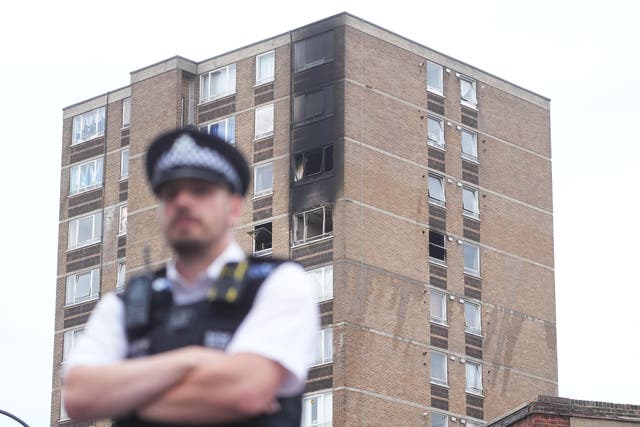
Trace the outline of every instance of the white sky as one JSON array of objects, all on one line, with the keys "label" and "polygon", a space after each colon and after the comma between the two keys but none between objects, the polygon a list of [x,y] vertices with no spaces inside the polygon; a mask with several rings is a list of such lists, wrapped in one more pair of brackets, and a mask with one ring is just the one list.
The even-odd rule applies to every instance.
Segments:
[{"label": "white sky", "polygon": [[[101,4],[84,1],[5,1],[0,8],[0,136],[5,140],[0,170],[2,205],[0,223],[5,226],[0,268],[3,273],[0,306],[0,408],[17,414],[33,427],[49,425],[56,266],[62,108],[69,105],[129,84],[129,72],[176,55],[200,61],[344,11],[551,98],[556,277],[560,395],[573,398],[640,404],[640,343],[638,339],[640,284],[634,267],[640,228],[632,222],[638,211],[640,141],[632,123],[640,114],[640,57],[638,53],[640,2],[626,1],[393,1],[393,9],[387,2],[326,0],[314,2],[273,1],[260,3],[243,0],[224,2],[182,0],[178,2],[112,0]],[[0,415],[0,427],[18,425]]]}]

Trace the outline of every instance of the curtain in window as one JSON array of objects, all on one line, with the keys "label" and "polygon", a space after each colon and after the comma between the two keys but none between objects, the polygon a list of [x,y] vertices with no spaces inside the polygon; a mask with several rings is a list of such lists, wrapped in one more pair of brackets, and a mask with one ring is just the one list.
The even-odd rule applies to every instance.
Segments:
[{"label": "curtain in window", "polygon": [[476,135],[467,131],[462,131],[461,140],[462,148],[462,152],[467,156],[473,159],[477,159],[477,139]]},{"label": "curtain in window", "polygon": [[436,200],[440,201],[444,201],[444,192],[442,180],[440,177],[436,177],[429,174],[429,181],[428,185],[429,193],[429,197]]},{"label": "curtain in window", "polygon": [[434,119],[428,119],[428,139],[439,144],[441,144],[443,140],[443,133],[442,122],[438,120]]},{"label": "curtain in window", "polygon": [[259,84],[271,81],[274,79],[275,55],[273,51],[271,53],[260,56],[258,60],[258,73],[257,84]]},{"label": "curtain in window", "polygon": [[466,367],[466,380],[468,389],[477,390],[482,390],[482,381],[481,376],[480,365],[471,362],[467,362]]},{"label": "curtain in window", "polygon": [[466,101],[473,104],[477,104],[475,89],[475,85],[473,83],[463,79],[461,79],[460,82],[461,94],[461,98]]}]

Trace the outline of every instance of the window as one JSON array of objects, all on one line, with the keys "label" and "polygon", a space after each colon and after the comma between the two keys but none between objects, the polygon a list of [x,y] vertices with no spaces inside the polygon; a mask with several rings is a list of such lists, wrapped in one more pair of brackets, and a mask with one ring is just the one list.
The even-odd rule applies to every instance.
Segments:
[{"label": "window", "polygon": [[127,204],[120,206],[119,217],[119,226],[118,231],[119,229],[119,235],[123,235],[127,233]]},{"label": "window", "polygon": [[446,354],[435,351],[431,351],[431,382],[436,384],[443,385],[447,386],[447,358]]},{"label": "window", "polygon": [[83,332],[83,328],[65,331],[63,335],[63,358],[62,363],[65,363],[68,359],[79,338],[80,338]]},{"label": "window", "polygon": [[304,396],[302,404],[302,427],[332,427],[332,391],[327,392]]},{"label": "window", "polygon": [[476,303],[465,301],[464,305],[465,321],[465,332],[468,332],[479,335],[481,332],[481,314],[480,305]]},{"label": "window", "polygon": [[120,179],[126,179],[128,178],[129,160],[129,148],[127,148],[121,151],[121,164]]},{"label": "window", "polygon": [[333,331],[331,327],[330,327],[319,330],[317,338],[318,342],[316,356],[312,366],[333,362]]},{"label": "window", "polygon": [[477,133],[473,132],[462,128],[461,133],[462,157],[469,160],[477,161],[478,158],[477,153]]},{"label": "window", "polygon": [[428,125],[428,144],[441,149],[445,149],[444,129],[443,120],[438,118],[432,117],[427,117]]},{"label": "window", "polygon": [[464,272],[472,275],[479,276],[480,272],[479,247],[476,245],[467,242],[463,242],[464,258]]},{"label": "window", "polygon": [[478,218],[479,216],[478,191],[477,189],[471,187],[463,186],[463,214],[471,217]]},{"label": "window", "polygon": [[230,64],[230,65],[214,70],[201,76],[200,85],[200,102],[207,102],[229,95],[234,94],[236,90],[236,64]]},{"label": "window", "polygon": [[440,176],[433,174],[428,174],[428,187],[429,191],[428,198],[429,202],[442,206],[446,205],[445,204],[444,182],[444,178]]},{"label": "window", "polygon": [[463,77],[460,78],[461,103],[466,106],[473,108],[477,108],[476,87],[475,80]]},{"label": "window", "polygon": [[68,249],[73,249],[78,248],[99,242],[101,240],[102,226],[102,212],[98,212],[91,215],[86,216],[69,221],[68,238]]},{"label": "window", "polygon": [[105,107],[102,107],[73,117],[72,145],[84,142],[97,137],[104,135],[105,131]]},{"label": "window", "polygon": [[333,298],[333,265],[326,266],[307,271],[307,275],[312,285],[313,293],[315,302],[319,302],[331,299]]},{"label": "window", "polygon": [[254,197],[263,196],[261,195],[271,194],[273,190],[273,162],[262,164],[254,167]]},{"label": "window", "polygon": [[269,104],[255,109],[255,139],[257,139],[273,135],[274,125],[274,104]]},{"label": "window", "polygon": [[429,230],[429,255],[430,261],[440,264],[446,264],[446,256],[445,237],[443,234]]},{"label": "window", "polygon": [[119,291],[125,290],[124,289],[126,281],[126,265],[124,261],[119,261],[117,267],[117,275],[116,290]]},{"label": "window", "polygon": [[447,318],[446,295],[442,292],[434,290],[430,290],[430,321],[441,324],[446,324]]},{"label": "window", "polygon": [[235,117],[234,116],[200,127],[199,130],[206,133],[217,136],[233,145],[235,142]]},{"label": "window", "polygon": [[272,222],[266,223],[254,226],[253,237],[254,243],[253,254],[258,256],[267,255],[272,253]]},{"label": "window", "polygon": [[467,427],[481,427],[481,424],[475,423],[476,422],[471,422],[467,421],[466,424]]},{"label": "window", "polygon": [[124,128],[129,126],[130,125],[131,105],[131,98],[127,98],[122,101],[122,109],[123,113],[122,118],[122,127]]},{"label": "window", "polygon": [[59,421],[65,421],[70,419],[70,418],[67,413],[66,409],[64,405],[64,391],[61,391],[60,411],[60,414]]},{"label": "window", "polygon": [[437,93],[441,95],[443,94],[443,68],[441,65],[428,61],[427,62],[427,88],[429,91]]},{"label": "window", "polygon": [[316,149],[301,153],[296,154],[294,160],[294,181],[299,181],[304,178],[329,172],[333,169],[333,146],[330,145],[325,147]]},{"label": "window", "polygon": [[87,162],[72,166],[70,170],[70,195],[90,190],[101,186],[103,182],[103,157]]},{"label": "window", "polygon": [[256,86],[270,82],[274,80],[275,71],[275,51],[272,51],[256,56]]},{"label": "window", "polygon": [[318,90],[312,91],[304,94],[296,95],[294,99],[294,123],[297,125],[329,116],[333,113],[333,86],[328,86]]},{"label": "window", "polygon": [[466,374],[466,391],[470,393],[477,394],[482,394],[482,368],[479,363],[471,362],[467,361],[465,366]]},{"label": "window", "polygon": [[296,214],[293,217],[293,234],[294,244],[300,244],[309,242],[332,234],[332,212],[331,207],[321,207],[316,209]]},{"label": "window", "polygon": [[448,425],[448,419],[447,415],[443,414],[436,413],[432,413],[431,416],[431,427],[447,427]]},{"label": "window", "polygon": [[99,297],[100,283],[100,268],[73,274],[67,276],[66,285],[66,292],[65,305],[71,305],[95,299]]},{"label": "window", "polygon": [[299,71],[319,65],[329,61],[333,59],[333,32],[327,32],[322,34],[315,36],[296,42],[294,46],[295,54],[295,72]]}]

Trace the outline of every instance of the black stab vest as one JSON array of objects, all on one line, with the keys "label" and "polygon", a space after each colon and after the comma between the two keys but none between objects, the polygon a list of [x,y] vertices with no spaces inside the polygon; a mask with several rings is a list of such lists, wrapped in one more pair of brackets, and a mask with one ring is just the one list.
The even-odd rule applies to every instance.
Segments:
[{"label": "black stab vest", "polygon": [[[125,307],[125,320],[130,358],[152,355],[190,345],[201,345],[220,350],[225,349],[239,326],[251,309],[260,286],[272,271],[285,260],[264,259],[249,257],[246,263],[230,263],[225,266],[219,278],[210,291],[207,299],[192,304],[175,305],[170,288],[161,286],[166,277],[166,269],[156,272],[153,279],[139,276],[128,281],[127,288],[122,296]],[[242,421],[225,424],[215,424],[216,427],[300,427],[302,394],[278,399],[282,411],[271,415],[263,415]],[[182,427],[185,425],[148,422],[134,415],[115,420],[112,427]]]}]

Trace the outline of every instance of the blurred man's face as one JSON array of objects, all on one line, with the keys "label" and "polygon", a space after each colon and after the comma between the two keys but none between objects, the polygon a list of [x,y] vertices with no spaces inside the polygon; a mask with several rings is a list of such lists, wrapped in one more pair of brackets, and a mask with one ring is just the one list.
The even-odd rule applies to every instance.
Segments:
[{"label": "blurred man's face", "polygon": [[178,256],[194,257],[205,253],[225,239],[227,235],[239,217],[242,200],[240,196],[230,193],[228,187],[196,179],[177,179],[166,184],[161,188],[160,197],[162,204],[162,226],[166,239]]}]

